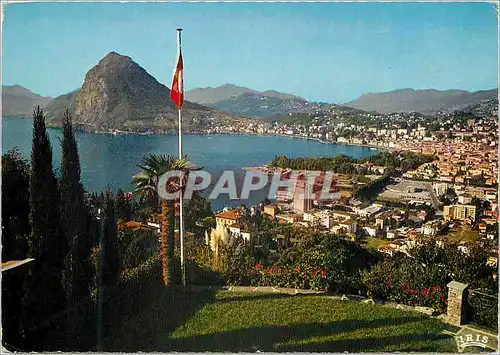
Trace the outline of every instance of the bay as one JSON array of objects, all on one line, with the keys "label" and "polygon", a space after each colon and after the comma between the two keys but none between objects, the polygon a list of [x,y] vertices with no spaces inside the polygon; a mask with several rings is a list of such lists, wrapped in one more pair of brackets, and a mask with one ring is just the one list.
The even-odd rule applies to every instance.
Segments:
[{"label": "bay", "polygon": [[[366,147],[331,144],[325,144],[315,140],[272,136],[264,136],[237,134],[213,134],[209,135],[183,135],[183,149],[192,163],[212,173],[215,179],[225,170],[234,170],[237,184],[242,181],[244,174],[242,167],[268,164],[275,155],[286,155],[290,157],[310,157],[335,156],[342,154],[357,158],[373,155],[376,151]],[[82,172],[82,182],[88,191],[99,192],[108,188],[114,191],[120,188],[125,191],[132,191],[131,177],[139,171],[137,165],[147,153],[165,153],[178,155],[178,135],[109,134],[78,131],[75,134],[78,143]],[[32,119],[3,117],[2,122],[2,153],[17,146],[23,157],[29,159],[31,150],[32,132]],[[229,200],[228,195],[221,195],[215,200],[210,201],[215,212],[227,205],[252,204],[259,203],[268,194],[265,189],[251,194],[248,200]],[[53,149],[54,166],[57,174],[60,161],[60,144],[61,130],[57,128],[47,128]]]}]

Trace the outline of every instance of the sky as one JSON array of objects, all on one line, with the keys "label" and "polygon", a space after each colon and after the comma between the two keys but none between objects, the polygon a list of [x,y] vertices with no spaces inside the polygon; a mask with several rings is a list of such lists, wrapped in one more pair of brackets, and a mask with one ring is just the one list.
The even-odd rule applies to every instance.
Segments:
[{"label": "sky", "polygon": [[228,83],[244,86],[257,90],[271,89],[298,95],[312,101],[343,103],[369,92],[383,92],[403,88],[426,89],[463,89],[471,91],[498,87],[498,25],[495,6],[489,3],[13,3],[4,6],[2,45],[2,85],[21,85],[40,95],[55,97],[81,87],[86,73],[108,52],[113,51],[129,56],[162,83],[170,87],[177,50],[176,27],[183,27],[184,82],[186,90],[199,87],[214,87]]}]

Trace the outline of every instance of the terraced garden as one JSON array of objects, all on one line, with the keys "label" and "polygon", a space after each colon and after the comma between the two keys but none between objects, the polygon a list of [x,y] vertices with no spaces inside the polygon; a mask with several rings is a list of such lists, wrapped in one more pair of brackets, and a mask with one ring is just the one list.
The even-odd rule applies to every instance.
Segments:
[{"label": "terraced garden", "polygon": [[381,351],[456,352],[455,342],[452,337],[443,333],[446,325],[439,320],[417,313],[355,301],[343,301],[322,295],[290,295],[253,292],[234,292],[211,289],[189,291],[181,295],[168,293],[152,299],[150,304],[144,306],[140,313],[129,319],[124,327],[106,340],[106,350],[119,351],[201,351],[234,352],[242,351],[305,352],[368,352]]}]

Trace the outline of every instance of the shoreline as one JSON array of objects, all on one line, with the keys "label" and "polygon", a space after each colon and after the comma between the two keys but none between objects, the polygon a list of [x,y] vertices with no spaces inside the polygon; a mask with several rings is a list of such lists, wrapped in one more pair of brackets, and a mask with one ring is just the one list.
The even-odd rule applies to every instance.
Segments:
[{"label": "shoreline", "polygon": [[[323,144],[331,144],[341,146],[350,146],[368,148],[378,151],[389,151],[394,150],[394,148],[384,147],[376,145],[358,143],[342,142],[337,142],[327,141],[320,138],[312,137],[308,137],[297,135],[292,135],[276,133],[265,133],[267,134],[252,132],[207,132],[185,131],[183,135],[242,135],[266,137],[280,137],[292,139],[298,139],[313,140]],[[122,135],[163,135],[167,136],[172,135],[177,135],[177,132],[162,132],[154,131],[150,132],[134,131],[125,131],[117,129],[109,130],[105,130],[85,129],[85,126],[81,126],[77,124],[75,126],[75,131],[79,131],[87,133],[102,134],[115,135],[113,136]],[[1,118],[26,119],[31,119],[31,117],[19,116],[7,116]],[[48,122],[47,128],[61,129],[61,127],[57,125],[52,125]]]}]

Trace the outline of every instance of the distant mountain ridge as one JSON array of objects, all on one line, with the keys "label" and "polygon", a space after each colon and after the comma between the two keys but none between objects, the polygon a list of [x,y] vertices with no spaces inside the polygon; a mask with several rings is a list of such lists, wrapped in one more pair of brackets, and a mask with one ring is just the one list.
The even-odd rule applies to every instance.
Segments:
[{"label": "distant mountain ridge", "polygon": [[[227,84],[214,88],[201,88],[188,91],[185,96],[192,101],[204,104],[234,115],[260,118],[290,114],[310,113],[318,109],[318,103],[312,103],[298,96],[290,94],[285,94],[271,90],[260,92],[252,89],[231,84]],[[342,105],[369,112],[378,112],[384,114],[399,112],[416,112],[426,115],[433,115],[439,112],[450,112],[457,111],[485,100],[498,98],[498,89],[470,92],[463,90],[439,90],[433,89],[417,90],[409,88],[380,93],[369,93],[362,95],[357,99]]]},{"label": "distant mountain ridge", "polygon": [[227,83],[217,87],[198,88],[186,91],[185,96],[187,100],[201,104],[214,104],[220,101],[227,100],[240,95],[249,93],[252,94],[282,99],[291,99],[306,100],[298,96],[279,92],[275,90],[268,90],[261,92],[249,88]]},{"label": "distant mountain ridge", "polygon": [[475,91],[477,92],[470,92],[463,90],[446,90],[442,91],[433,89],[420,90],[410,89],[401,89],[383,93],[370,93],[362,95],[357,99],[343,105],[367,111],[376,111],[380,113],[407,112],[417,112],[431,115],[441,111],[449,112],[459,110],[465,107],[479,102],[483,100],[493,99],[498,97],[498,89]]},{"label": "distant mountain ridge", "polygon": [[279,115],[285,115],[291,113],[307,112],[310,105],[310,103],[305,100],[299,99],[284,99],[280,97],[272,96],[267,96],[248,92],[237,96],[208,105],[224,112],[234,115],[239,115],[249,117],[261,118]]},{"label": "distant mountain ridge", "polygon": [[279,92],[275,90],[267,90],[262,92],[245,87],[238,86],[233,84],[225,84],[218,87],[199,88],[187,91],[185,96],[188,100],[209,106],[233,115],[239,115],[249,117],[265,117],[284,114],[294,112],[295,108],[304,106],[307,101],[299,96]]},{"label": "distant mountain ridge", "polygon": [[2,86],[2,116],[31,116],[35,106],[39,105],[43,107],[49,103],[53,99],[50,97],[45,97],[34,93],[28,89],[18,85],[14,85],[10,86]]},{"label": "distant mountain ridge", "polygon": [[[168,130],[177,128],[177,110],[170,98],[170,89],[159,82],[144,69],[129,57],[111,51],[95,66],[88,71],[81,88],[70,93],[57,97],[46,106],[46,113],[50,124],[60,125],[65,108],[69,108],[76,124],[86,128],[99,130],[116,129],[145,130],[155,129]],[[183,108],[183,119],[186,129],[196,128],[204,120],[216,114],[213,109],[198,104],[185,101]]]}]

